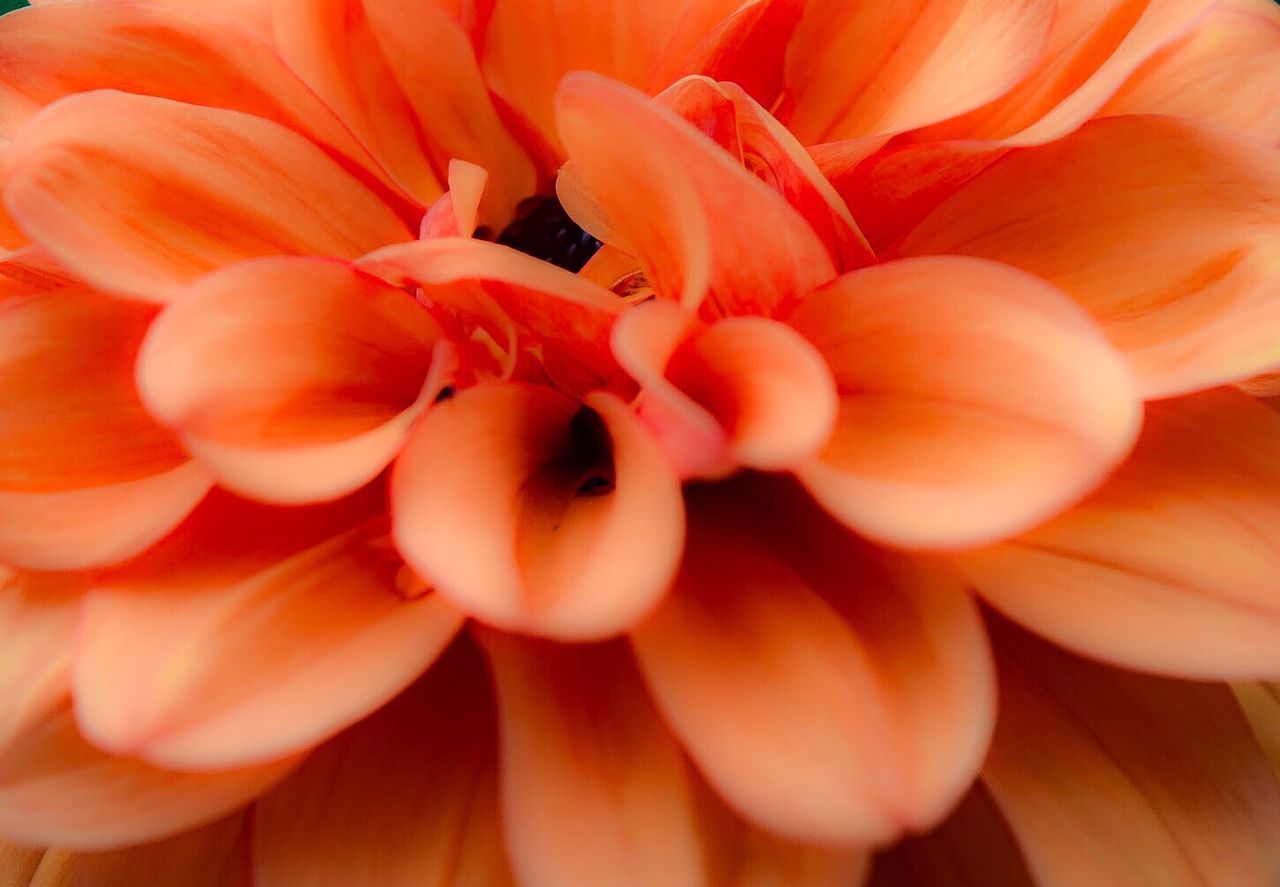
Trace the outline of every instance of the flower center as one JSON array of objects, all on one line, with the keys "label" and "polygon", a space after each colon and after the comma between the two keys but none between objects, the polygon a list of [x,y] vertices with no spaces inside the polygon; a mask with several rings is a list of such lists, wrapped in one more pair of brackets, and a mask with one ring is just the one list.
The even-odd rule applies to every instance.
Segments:
[{"label": "flower center", "polygon": [[586,232],[569,217],[556,197],[534,197],[523,201],[517,209],[517,217],[497,236],[497,242],[572,272],[577,273],[601,247],[601,242]]}]

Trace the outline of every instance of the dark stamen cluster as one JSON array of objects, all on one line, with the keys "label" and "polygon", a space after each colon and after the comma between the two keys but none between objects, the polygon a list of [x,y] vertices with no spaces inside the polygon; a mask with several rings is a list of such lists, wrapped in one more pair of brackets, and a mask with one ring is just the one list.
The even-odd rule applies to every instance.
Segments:
[{"label": "dark stamen cluster", "polygon": [[580,270],[602,245],[600,241],[588,234],[569,217],[558,200],[553,197],[535,197],[521,202],[516,219],[499,234],[497,242],[575,273]]}]

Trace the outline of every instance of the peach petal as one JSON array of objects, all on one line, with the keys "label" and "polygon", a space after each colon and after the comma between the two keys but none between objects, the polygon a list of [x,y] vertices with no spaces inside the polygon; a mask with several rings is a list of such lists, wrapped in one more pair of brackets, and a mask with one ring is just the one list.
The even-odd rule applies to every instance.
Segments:
[{"label": "peach petal", "polygon": [[44,846],[64,846],[88,850],[112,848],[162,838],[218,818],[253,799],[295,767],[300,759],[296,756],[241,769],[196,773],[180,773],[158,769],[138,760],[111,756],[88,744],[77,731],[69,708],[63,707],[7,745],[0,759],[0,833],[22,843]]},{"label": "peach petal", "polygon": [[[199,275],[245,258],[273,254],[354,257],[384,244],[411,239],[408,229],[389,206],[307,139],[274,123],[242,113],[105,90],[63,98],[43,111],[18,134],[6,155],[5,204],[24,231],[80,277],[110,291],[155,301],[168,301]],[[116,125],[122,118],[131,121],[127,129]]]},{"label": "peach petal", "polygon": [[566,646],[485,632],[481,638],[492,665],[497,693],[501,741],[501,794],[506,838],[518,882],[529,887],[556,887],[563,884],[692,887],[702,884],[702,862],[686,765],[655,711],[624,645]]},{"label": "peach petal", "polygon": [[200,279],[160,315],[149,331],[138,358],[138,387],[150,413],[180,436],[187,448],[214,472],[222,486],[257,500],[289,504],[338,498],[368,483],[393,459],[414,420],[446,382],[431,371],[433,351],[444,336],[439,326],[411,296],[341,262],[300,258],[269,258],[238,264]]},{"label": "peach petal", "polygon": [[881,4],[820,0],[809,3],[789,49],[784,119],[805,144],[900,132],[953,117],[978,107],[1010,91],[1036,64],[1056,13],[1052,0],[917,0]]},{"label": "peach petal", "polygon": [[782,94],[785,83],[785,60],[788,47],[804,12],[805,0],[759,0],[744,5],[737,13],[722,22],[701,41],[683,69],[705,75],[714,80],[734,83],[755,101],[772,107]]},{"label": "peach petal", "polygon": [[766,470],[786,468],[817,453],[831,435],[837,408],[835,387],[822,356],[792,329],[775,321],[754,317],[730,318],[702,328],[674,303],[655,303],[625,313],[615,326],[612,343],[619,360],[643,386],[636,412],[661,441],[678,473],[686,477],[698,474],[717,477],[738,464]]},{"label": "peach petal", "polygon": [[1211,884],[1272,884],[1280,878],[1280,789],[1227,686],[1175,682],[1111,669],[1078,659],[1004,625],[995,634],[1001,679],[1001,716],[982,778],[1019,840],[1037,884],[1121,884],[1139,887]]},{"label": "peach petal", "polygon": [[591,394],[583,404],[550,389],[494,384],[469,389],[429,411],[420,421],[394,469],[390,488],[396,544],[421,576],[470,615],[505,628],[571,640],[606,638],[641,618],[665,592],[680,555],[684,531],[679,482],[655,441],[621,401],[608,394]]},{"label": "peach petal", "polygon": [[989,258],[1027,270],[1063,288],[1096,317],[1111,340],[1128,355],[1147,397],[1167,397],[1249,377],[1280,364],[1280,300],[1275,299],[1280,273],[1274,249],[1279,230],[1274,207],[1280,199],[1280,155],[1244,137],[1170,118],[1126,117],[1096,121],[1054,145],[1012,152],[962,187],[887,252],[891,255],[961,254]]},{"label": "peach petal", "polygon": [[1098,113],[1103,116],[1143,113],[1175,115],[1234,129],[1276,146],[1280,139],[1280,7],[1267,0],[1223,0],[1213,7],[1189,34],[1162,49],[1139,67]]},{"label": "peach petal", "polygon": [[304,884],[394,885],[504,887],[513,883],[501,835],[497,783],[496,720],[483,662],[469,643],[460,642],[443,655],[425,676],[377,712],[313,752],[300,768],[256,804],[254,816],[253,871],[258,887],[293,887]]},{"label": "peach petal", "polygon": [[0,883],[9,884],[19,887],[30,887],[46,852],[42,849],[33,849],[10,843],[0,839]]},{"label": "peach petal", "polygon": [[1280,415],[1242,394],[1225,389],[1149,405],[1146,428],[1134,452],[1106,484],[1077,507],[1025,535],[1001,545],[963,555],[956,560],[981,595],[1009,617],[1071,649],[1125,666],[1196,678],[1245,678],[1280,673],[1280,604],[1274,593],[1280,568]]},{"label": "peach petal", "polygon": [[[742,167],[738,161],[686,121],[636,91],[588,73],[566,76],[557,95],[558,122],[571,158],[560,177],[580,180],[574,187],[586,190],[604,211],[614,245],[639,258],[657,292],[680,300],[690,311],[704,304],[710,313],[771,313],[835,276],[834,263],[804,217],[779,194]],[[625,140],[612,137],[616,132],[627,132]]]},{"label": "peach petal", "polygon": [[835,434],[823,452],[796,471],[810,491],[837,519],[873,538],[893,545],[933,548],[961,547],[1004,537],[1034,525],[1084,496],[1122,459],[1136,437],[1141,415],[1130,374],[1087,316],[1058,291],[1036,278],[993,263],[948,258],[922,258],[881,265],[848,274],[806,299],[788,321],[813,342],[829,361],[842,397]]},{"label": "peach petal", "polygon": [[421,583],[403,566],[377,522],[360,523],[366,506],[350,500],[306,513],[248,505],[221,495],[209,503],[169,540],[132,565],[96,581],[85,602],[72,674],[76,716],[81,729],[97,746],[175,769],[206,769],[259,763],[314,744],[368,714],[405,687],[427,667],[461,626],[462,616],[435,594],[421,594]]},{"label": "peach petal", "polygon": [[842,846],[874,844],[937,822],[966,789],[981,762],[994,713],[992,668],[977,611],[959,584],[939,574],[880,557],[826,517],[798,489],[772,481],[752,481],[730,490],[690,489],[690,541],[673,593],[631,635],[643,674],[662,713],[708,781],[737,812],[756,825],[795,840]]},{"label": "peach petal", "polygon": [[1069,3],[1058,3],[1045,47],[1033,60],[1035,66],[1016,81],[1017,85],[989,104],[966,115],[924,130],[916,138],[927,142],[954,138],[981,139],[1015,145],[1043,145],[1067,135],[1091,118],[1145,61],[1195,26],[1219,0],[1073,0]]},{"label": "peach petal", "polygon": [[479,223],[478,217],[479,207],[489,176],[488,171],[477,165],[456,159],[449,162],[448,173],[449,190],[431,207],[421,223],[419,238],[423,240],[442,237],[472,237]]}]

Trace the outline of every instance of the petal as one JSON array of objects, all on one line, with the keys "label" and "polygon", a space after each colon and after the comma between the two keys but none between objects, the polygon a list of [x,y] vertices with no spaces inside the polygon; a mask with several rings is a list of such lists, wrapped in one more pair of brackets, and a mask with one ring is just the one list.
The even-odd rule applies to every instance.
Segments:
[{"label": "petal", "polygon": [[782,93],[785,83],[785,57],[795,31],[803,15],[806,0],[759,0],[745,4],[735,14],[723,21],[701,41],[683,67],[685,71],[701,73],[714,80],[733,82],[755,101],[767,106],[773,106]]},{"label": "petal", "polygon": [[1232,690],[1249,723],[1254,735],[1277,777],[1280,778],[1280,684],[1273,682],[1252,682],[1232,685]]},{"label": "petal", "polygon": [[1007,627],[995,636],[1001,676],[1001,716],[983,778],[1023,848],[1038,885],[1121,884],[1137,886],[1271,884],[1280,879],[1280,790],[1227,686],[1183,683],[1112,670],[1068,655]]},{"label": "petal", "polygon": [[506,837],[518,883],[532,887],[572,884],[635,887],[658,884],[685,887],[702,884],[702,860],[685,764],[653,708],[624,645],[566,646],[484,632],[482,640],[492,666],[496,685],[501,736],[501,793]]},{"label": "petal", "polygon": [[162,546],[128,567],[97,581],[85,602],[72,676],[78,724],[96,745],[176,769],[202,769],[258,763],[312,745],[368,714],[404,688],[430,664],[460,626],[462,617],[435,594],[418,594],[421,586],[396,557],[383,530],[360,521],[370,506],[351,500],[303,513],[248,505],[218,495]]},{"label": "petal", "polygon": [[654,440],[621,401],[609,395],[593,394],[582,404],[553,390],[513,385],[481,385],[440,404],[422,418],[394,469],[391,485],[396,544],[421,576],[470,615],[505,628],[573,640],[608,637],[642,617],[665,591],[679,559],[684,530],[679,481]]},{"label": "petal", "polygon": [[42,849],[32,849],[0,840],[0,883],[10,884],[16,887],[30,887],[46,852]]},{"label": "petal", "polygon": [[811,1],[789,49],[784,119],[805,144],[900,132],[956,116],[1007,93],[1034,66],[1044,45],[1056,8],[1050,0],[913,0],[891,3],[849,3],[844,0]]},{"label": "petal", "polygon": [[469,643],[461,642],[444,654],[425,676],[373,715],[314,751],[299,769],[257,803],[254,815],[253,868],[258,887],[291,887],[302,884],[396,885],[497,887],[511,884],[510,866],[502,842],[498,810],[496,724],[483,662]]},{"label": "petal", "polygon": [[1280,300],[1276,296],[1280,274],[1274,251],[1280,229],[1274,208],[1280,197],[1280,158],[1275,151],[1227,133],[1168,118],[1126,117],[1098,121],[1054,145],[1010,153],[943,202],[889,252],[898,255],[953,253],[990,258],[1030,271],[1063,288],[1096,317],[1111,340],[1127,354],[1148,397],[1170,396],[1244,378],[1280,363]]},{"label": "petal", "polygon": [[1267,0],[1222,0],[1200,21],[1193,31],[1149,58],[1099,112],[1100,116],[1146,113],[1176,115],[1237,130],[1276,146],[1280,140],[1280,7]]},{"label": "petal", "polygon": [[1044,144],[1065,136],[1090,119],[1146,60],[1190,29],[1219,0],[1074,0],[1058,4],[1049,36],[1033,70],[1023,72],[1016,87],[972,113],[925,130],[917,138],[927,141],[959,138],[982,139],[1020,145]]},{"label": "petal", "polygon": [[24,231],[79,276],[109,291],[165,302],[201,274],[245,258],[273,254],[354,257],[386,244],[410,239],[410,232],[389,206],[307,139],[274,123],[234,111],[199,107],[157,98],[102,91],[67,97],[46,109],[19,133],[6,155],[5,203]]},{"label": "petal", "polygon": [[1017,540],[959,557],[958,562],[981,595],[1011,618],[1078,652],[1122,665],[1180,676],[1210,678],[1263,676],[1280,672],[1280,601],[1275,594],[1275,577],[1280,574],[1280,416],[1244,395],[1226,389],[1150,405],[1145,430],[1132,456],[1102,488],[1080,505]]},{"label": "petal", "polygon": [[202,278],[162,313],[149,331],[138,360],[139,392],[153,415],[179,435],[186,447],[216,474],[222,486],[257,500],[286,504],[339,498],[369,482],[393,459],[418,414],[445,383],[439,374],[430,374],[433,350],[444,334],[425,309],[408,294],[339,262],[300,258],[269,258],[238,264]]},{"label": "petal", "polygon": [[705,777],[735,810],[758,826],[796,840],[833,845],[866,845],[935,823],[964,792],[980,764],[994,714],[992,669],[977,611],[959,584],[939,573],[880,556],[823,515],[798,488],[775,481],[752,480],[727,488],[689,488],[690,539],[673,594],[631,634],[643,673],[663,715]]},{"label": "petal", "polygon": [[818,346],[832,367],[842,399],[835,434],[822,454],[796,471],[815,497],[840,520],[879,541],[911,547],[957,547],[1010,535],[1041,521],[1088,493],[1127,452],[1137,432],[1141,412],[1128,371],[1087,316],[1059,292],[1035,278],[992,263],[928,257],[886,264],[852,273],[806,299],[788,321]]},{"label": "petal", "polygon": [[91,852],[52,850],[45,854],[31,887],[136,887],[143,884],[166,885],[171,884],[186,887],[248,887],[250,881],[246,815],[236,814],[211,824],[159,842],[109,851]]},{"label": "petal", "polygon": [[603,208],[616,246],[641,259],[657,291],[694,309],[706,298],[713,313],[769,313],[779,305],[795,300],[834,276],[834,266],[825,247],[804,218],[775,191],[740,166],[738,161],[684,120],[634,90],[594,75],[576,74],[564,79],[557,97],[557,117],[571,160],[561,172]]},{"label": "petal", "polygon": [[679,306],[664,302],[639,307],[621,316],[613,331],[614,352],[643,388],[636,412],[657,436],[680,475],[719,475],[739,464],[766,470],[786,468],[817,453],[830,437],[837,409],[836,389],[822,356],[795,331],[776,321],[755,317],[729,318],[701,328]]},{"label": "petal", "polygon": [[422,240],[444,237],[471,237],[477,230],[479,206],[489,178],[487,171],[477,165],[454,159],[449,165],[448,179],[449,189],[429,210],[421,223],[420,236]]},{"label": "petal", "polygon": [[89,850],[110,848],[161,838],[213,820],[247,803],[289,772],[299,761],[294,757],[239,769],[199,773],[181,773],[157,769],[141,761],[108,755],[88,744],[77,731],[70,710],[64,706],[9,744],[0,758],[0,834],[29,845],[66,846]]},{"label": "petal", "polygon": [[0,635],[5,641],[0,657],[0,749],[61,703],[69,690],[69,666],[76,635],[76,623],[87,578],[79,574],[52,574],[12,573],[0,581]]}]

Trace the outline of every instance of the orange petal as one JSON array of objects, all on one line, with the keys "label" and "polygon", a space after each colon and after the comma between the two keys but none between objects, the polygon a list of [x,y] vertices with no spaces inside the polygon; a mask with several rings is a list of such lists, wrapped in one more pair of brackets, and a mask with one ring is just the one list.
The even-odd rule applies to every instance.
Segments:
[{"label": "orange petal", "polygon": [[677,472],[686,477],[698,474],[717,476],[739,464],[766,470],[784,469],[817,453],[830,437],[837,409],[836,389],[822,356],[792,329],[775,321],[756,317],[729,318],[701,328],[678,306],[665,302],[639,307],[621,316],[613,331],[614,352],[643,388],[636,412],[660,440]]},{"label": "orange petal", "polygon": [[256,883],[267,887],[306,884],[393,885],[501,887],[513,883],[501,836],[498,810],[496,724],[483,662],[468,642],[454,645],[420,680],[368,718],[314,751],[299,769],[256,804],[254,816],[253,867]]},{"label": "orange petal", "polygon": [[1199,22],[1193,31],[1149,58],[1099,112],[1100,116],[1142,113],[1177,115],[1234,129],[1273,145],[1280,144],[1280,7],[1270,0],[1222,0]]},{"label": "orange petal", "polygon": [[1087,493],[1125,455],[1137,432],[1141,412],[1128,371],[1088,317],[1060,292],[1031,276],[989,262],[927,257],[855,271],[806,299],[788,321],[815,343],[830,363],[842,396],[836,432],[824,452],[796,471],[814,495],[837,518],[868,536],[895,545],[927,547],[965,546],[1010,535],[1042,521]]},{"label": "orange petal", "polygon": [[421,575],[470,615],[506,628],[574,640],[608,637],[641,618],[665,592],[680,555],[684,529],[679,482],[655,441],[621,401],[607,394],[589,395],[584,404],[549,389],[510,385],[484,385],[464,391],[430,410],[418,424],[391,477],[396,544]]},{"label": "orange petal", "polygon": [[1252,682],[1232,685],[1232,690],[1249,723],[1254,735],[1277,777],[1280,778],[1280,682]]},{"label": "orange petal", "polygon": [[338,498],[368,483],[393,459],[414,420],[445,383],[439,373],[429,374],[433,351],[443,333],[424,308],[406,293],[337,261],[299,258],[270,258],[238,264],[202,278],[164,311],[150,329],[138,360],[139,389],[151,413],[179,435],[188,449],[215,473],[223,487],[262,501],[287,504]]},{"label": "orange petal", "polygon": [[250,801],[291,770],[300,758],[294,757],[240,769],[198,773],[181,773],[157,769],[141,761],[108,755],[88,744],[77,731],[69,708],[63,707],[10,743],[0,756],[0,834],[26,844],[94,849],[111,848],[165,837],[220,817]]},{"label": "orange petal", "polygon": [[11,573],[0,578],[0,635],[4,640],[3,652],[0,656],[0,749],[62,702],[69,690],[69,667],[76,636],[76,623],[87,578],[78,574]]},{"label": "orange petal", "polygon": [[308,140],[276,124],[238,112],[189,105],[157,98],[102,91],[68,97],[49,107],[21,131],[6,154],[5,203],[24,230],[77,275],[107,290],[163,302],[201,274],[245,258],[274,254],[355,257],[383,245],[410,239],[409,231],[390,207]]},{"label": "orange petal", "polygon": [[978,107],[1008,92],[1037,63],[1056,11],[1052,0],[904,0],[892,3],[849,3],[844,0],[818,0],[809,3],[789,49],[784,119],[805,144],[900,132],[953,117]]},{"label": "orange petal", "polygon": [[1219,0],[1074,0],[1058,4],[1047,42],[1033,70],[1025,71],[1016,87],[974,112],[923,131],[916,138],[926,141],[960,138],[983,139],[1022,145],[1044,144],[1065,136],[1090,119],[1146,60],[1190,29]]},{"label": "orange petal", "polygon": [[567,646],[484,632],[482,640],[494,671],[501,731],[501,787],[506,839],[519,883],[527,885],[606,885],[621,887],[700,884],[702,861],[685,763],[647,696],[624,645]]},{"label": "orange petal", "polygon": [[690,542],[672,595],[631,634],[643,673],[664,715],[703,774],[734,809],[759,826],[797,840],[848,846],[885,841],[904,830],[929,827],[962,795],[980,764],[995,711],[991,665],[978,613],[960,585],[939,573],[880,556],[823,515],[797,487],[758,479],[727,488],[690,488]]},{"label": "orange petal", "polygon": [[759,0],[746,3],[733,15],[723,21],[700,42],[683,66],[685,72],[702,74],[712,79],[734,83],[754,100],[766,106],[773,106],[783,91],[785,80],[785,56],[795,30],[804,12],[805,0]]},{"label": "orange petal", "polygon": [[993,548],[964,555],[958,561],[979,592],[1008,616],[1074,650],[1131,667],[1202,678],[1263,676],[1280,672],[1280,605],[1274,590],[1280,567],[1280,416],[1244,395],[1225,389],[1150,405],[1146,427],[1134,453],[1107,484],[1075,509],[1019,538]]},{"label": "orange petal", "polygon": [[449,162],[448,173],[449,191],[433,204],[423,219],[420,228],[420,240],[444,237],[471,237],[477,230],[479,208],[489,177],[488,172],[480,166],[456,159]]},{"label": "orange petal", "polygon": [[684,120],[634,90],[594,75],[576,74],[565,78],[557,97],[558,120],[571,160],[561,172],[562,187],[585,190],[606,214],[614,245],[641,259],[657,292],[680,299],[691,310],[702,304],[705,295],[712,313],[770,313],[779,305],[794,301],[836,275],[832,259],[806,220],[778,193],[747,171],[734,158]]},{"label": "orange petal", "polygon": [[10,843],[0,839],[0,883],[9,884],[19,887],[30,887],[45,854],[44,849],[33,849]]},{"label": "orange petal", "polygon": [[199,769],[255,764],[314,744],[364,716],[400,691],[428,666],[461,625],[462,617],[436,594],[419,595],[421,585],[403,565],[376,524],[359,524],[368,506],[348,501],[303,513],[248,505],[219,495],[202,508],[173,537],[134,564],[97,581],[85,602],[72,676],[78,724],[98,746],[168,767]]},{"label": "orange petal", "polygon": [[954,253],[990,258],[1031,271],[1067,291],[1098,319],[1110,339],[1128,356],[1148,397],[1170,396],[1244,378],[1280,363],[1280,269],[1273,247],[1280,228],[1273,208],[1280,199],[1280,157],[1271,149],[1227,133],[1168,118],[1130,117],[1097,121],[1056,144],[1010,153],[948,198],[889,252],[898,255]]},{"label": "orange petal", "polygon": [[1149,887],[1202,884],[1257,885],[1280,883],[1280,789],[1227,687],[1177,682],[1118,671],[1072,657],[1005,626],[995,636],[1001,677],[1001,715],[983,778],[1022,846],[1037,884],[1119,884]]},{"label": "orange petal", "polygon": [[30,887],[137,887],[141,885],[181,885],[185,887],[250,887],[248,831],[245,814],[238,813],[214,823],[159,842],[108,851],[90,852],[51,850],[44,855]]}]

